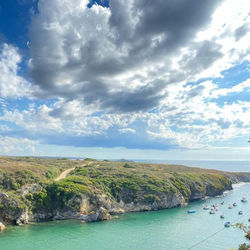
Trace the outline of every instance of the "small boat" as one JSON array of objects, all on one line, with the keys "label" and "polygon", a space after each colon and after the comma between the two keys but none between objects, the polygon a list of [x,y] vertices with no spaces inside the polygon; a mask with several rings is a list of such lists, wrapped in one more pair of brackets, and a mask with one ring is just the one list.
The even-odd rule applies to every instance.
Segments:
[{"label": "small boat", "polygon": [[192,214],[190,213],[195,213],[197,211],[195,210],[188,210],[187,213]]},{"label": "small boat", "polygon": [[220,218],[223,219],[226,217],[224,215],[220,215]]},{"label": "small boat", "polygon": [[218,205],[212,205],[211,207],[211,211],[212,210],[218,211]]},{"label": "small boat", "polygon": [[233,206],[236,207],[238,205],[235,203],[233,203]]},{"label": "small boat", "polygon": [[219,204],[224,205],[224,201],[223,201]]},{"label": "small boat", "polygon": [[229,204],[228,209],[232,209],[233,207],[234,206],[230,205]]},{"label": "small boat", "polygon": [[230,227],[231,223],[230,222],[226,222],[224,225],[224,227]]},{"label": "small boat", "polygon": [[211,206],[207,205],[202,208],[205,210],[209,210],[211,208],[209,207]]},{"label": "small boat", "polygon": [[247,202],[247,200],[244,196],[241,200],[241,202]]},{"label": "small boat", "polygon": [[209,214],[215,214],[215,210],[210,210]]},{"label": "small boat", "polygon": [[241,215],[243,214],[243,211],[239,211],[238,214]]}]

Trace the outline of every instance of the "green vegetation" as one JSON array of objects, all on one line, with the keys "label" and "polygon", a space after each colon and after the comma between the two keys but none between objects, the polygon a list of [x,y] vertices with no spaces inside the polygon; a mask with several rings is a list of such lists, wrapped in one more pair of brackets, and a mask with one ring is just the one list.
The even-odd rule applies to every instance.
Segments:
[{"label": "green vegetation", "polygon": [[[212,170],[207,170],[196,168],[191,168],[179,165],[163,165],[128,162],[98,161],[94,159],[88,158],[84,160],[71,160],[63,158],[56,159],[29,157],[0,157],[0,216],[7,221],[11,221],[25,211],[31,211],[37,214],[47,214],[47,218],[52,217],[56,214],[63,211],[79,212],[82,208],[81,206],[83,199],[87,200],[91,207],[101,206],[98,195],[105,195],[110,198],[110,202],[119,202],[149,205],[155,204],[154,207],[159,208],[164,208],[162,201],[174,197],[183,197],[180,199],[187,201],[196,200],[208,195],[216,195],[220,194],[225,190],[231,188],[230,174]],[[55,178],[60,175],[63,171],[70,168],[75,169],[70,172],[66,178],[56,182]]]},{"label": "green vegetation", "polygon": [[[195,197],[192,197],[192,193],[198,193],[202,196],[204,196],[208,193],[213,194],[214,191],[218,195],[226,189],[231,187],[231,181],[226,177],[221,175],[216,171],[211,171],[193,168],[188,168],[183,166],[163,165],[145,164],[133,163],[133,165],[129,163],[115,162],[98,162],[98,164],[90,164],[83,167],[77,167],[71,174],[71,181],[78,176],[85,177],[91,184],[88,185],[90,189],[97,189],[118,201],[122,200],[127,203],[131,202],[150,203],[159,200],[161,196],[180,192],[186,200],[195,199]],[[174,166],[177,169],[173,169]]]},{"label": "green vegetation", "polygon": [[96,159],[90,158],[86,158],[83,160],[88,161],[96,161]]},{"label": "green vegetation", "polygon": [[0,185],[1,189],[10,190],[17,190],[22,186],[28,184],[35,183],[39,181],[39,178],[33,174],[30,170],[23,170],[21,171],[17,171],[13,173],[3,173],[1,177],[0,178]]},{"label": "green vegetation", "polygon": [[[242,223],[236,223],[234,226],[242,230],[245,234],[245,238],[249,240],[250,240],[250,230],[248,230],[248,226]],[[241,244],[238,249],[239,250],[248,250],[250,249],[250,245],[243,243],[245,244]]]},{"label": "green vegetation", "polygon": [[250,249],[250,245],[248,245],[244,243],[245,244],[241,244],[238,249],[239,250],[249,250]]},{"label": "green vegetation", "polygon": [[130,164],[126,163],[122,166],[125,168],[134,168],[136,167]]},{"label": "green vegetation", "polygon": [[249,241],[250,239],[250,230],[245,234],[245,239],[246,237]]}]

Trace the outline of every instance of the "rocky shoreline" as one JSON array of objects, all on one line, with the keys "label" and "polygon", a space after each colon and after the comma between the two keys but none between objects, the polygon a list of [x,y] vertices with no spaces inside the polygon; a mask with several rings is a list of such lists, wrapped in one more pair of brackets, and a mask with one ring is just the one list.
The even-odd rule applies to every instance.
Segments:
[{"label": "rocky shoreline", "polygon": [[[109,220],[121,213],[148,211],[180,207],[186,206],[189,202],[215,196],[222,195],[224,191],[231,190],[233,183],[244,182],[250,182],[250,173],[232,173],[189,168],[182,166],[166,166],[162,165],[156,166],[143,165],[129,166],[122,163],[98,163],[84,165],[84,167],[76,166],[75,170],[65,179],[58,182],[40,180],[34,183],[27,183],[11,189],[6,179],[2,179],[2,188],[0,190],[0,231],[4,230],[6,225],[21,225],[36,222],[54,220],[58,220],[77,219],[86,222]],[[153,174],[149,171],[155,170]],[[172,171],[176,168],[176,172]]]},{"label": "rocky shoreline", "polygon": [[[172,194],[162,195],[158,197],[159,199],[150,203],[139,203],[133,202],[127,203],[122,200],[118,202],[104,194],[98,194],[90,199],[94,199],[95,206],[89,202],[90,197],[78,196],[73,197],[70,203],[79,203],[79,210],[69,210],[61,209],[50,211],[45,210],[38,213],[32,211],[26,208],[18,209],[13,213],[9,212],[8,207],[13,206],[18,207],[18,204],[12,204],[16,201],[11,201],[9,196],[3,192],[0,193],[1,204],[5,204],[6,208],[6,213],[1,215],[2,222],[0,222],[0,229],[1,231],[5,229],[4,225],[18,225],[27,224],[31,222],[47,221],[52,220],[58,220],[77,219],[88,222],[96,221],[109,220],[115,215],[130,212],[136,212],[158,210],[186,206],[190,202],[197,200],[203,199],[208,196],[215,196],[223,194],[224,191],[233,189],[231,184],[221,189],[217,189],[212,186],[206,186],[205,192],[201,192],[193,186],[192,191],[188,203],[180,192],[173,192]],[[34,184],[24,187],[20,196],[24,196],[28,194],[35,193],[40,188],[38,184]]]}]

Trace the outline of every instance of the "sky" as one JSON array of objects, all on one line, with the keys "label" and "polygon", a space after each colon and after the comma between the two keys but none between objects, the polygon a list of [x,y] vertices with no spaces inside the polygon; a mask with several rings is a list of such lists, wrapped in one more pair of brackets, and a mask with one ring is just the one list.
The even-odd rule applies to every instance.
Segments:
[{"label": "sky", "polygon": [[250,160],[250,74],[250,4],[248,0],[154,0],[7,0],[0,0],[0,155],[19,155],[85,157],[106,159],[203,160]]}]

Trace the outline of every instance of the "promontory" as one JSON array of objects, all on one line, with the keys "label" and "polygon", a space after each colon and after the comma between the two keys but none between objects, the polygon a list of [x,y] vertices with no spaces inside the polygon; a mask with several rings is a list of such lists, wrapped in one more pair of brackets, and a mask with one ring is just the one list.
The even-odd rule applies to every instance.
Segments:
[{"label": "promontory", "polygon": [[226,190],[232,189],[232,184],[242,181],[246,182],[250,181],[250,173],[233,173],[168,164],[151,164],[119,161],[98,161],[93,159],[75,160],[60,158],[14,157],[0,157],[0,222],[4,225],[20,225],[32,222],[67,219],[78,219],[84,221],[92,221],[109,220],[115,215],[128,212],[156,210],[184,206],[189,202],[202,199],[208,196],[215,196],[220,195]]}]

